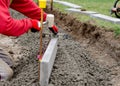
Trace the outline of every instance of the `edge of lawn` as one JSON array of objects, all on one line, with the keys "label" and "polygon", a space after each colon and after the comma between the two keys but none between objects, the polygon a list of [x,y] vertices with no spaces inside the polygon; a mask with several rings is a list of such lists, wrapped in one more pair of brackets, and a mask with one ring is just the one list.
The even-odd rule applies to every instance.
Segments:
[{"label": "edge of lawn", "polygon": [[[94,23],[94,25],[96,25],[100,27],[104,27],[105,29],[112,30],[115,32],[115,35],[120,35],[120,25],[118,24],[117,24],[110,22],[98,19],[90,17],[90,16],[82,14],[76,13],[71,14],[74,16],[72,17],[74,17],[78,20],[82,22],[86,22],[93,21]],[[69,15],[69,12],[64,9],[67,9],[69,7],[56,3],[54,5],[54,9],[55,8],[62,12],[63,13],[68,13]]]}]

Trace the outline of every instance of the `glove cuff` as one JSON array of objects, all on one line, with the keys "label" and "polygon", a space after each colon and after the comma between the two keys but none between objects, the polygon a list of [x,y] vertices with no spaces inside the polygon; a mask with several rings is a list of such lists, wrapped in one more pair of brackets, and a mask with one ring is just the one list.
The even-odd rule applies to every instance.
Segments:
[{"label": "glove cuff", "polygon": [[33,28],[39,31],[41,26],[41,24],[38,20],[32,19],[31,21],[32,25],[32,29]]}]

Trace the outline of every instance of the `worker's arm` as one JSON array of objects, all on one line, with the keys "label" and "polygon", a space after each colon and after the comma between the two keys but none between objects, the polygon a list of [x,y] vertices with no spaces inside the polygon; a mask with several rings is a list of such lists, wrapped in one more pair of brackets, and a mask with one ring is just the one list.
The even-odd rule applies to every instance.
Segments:
[{"label": "worker's arm", "polygon": [[38,25],[39,22],[37,20],[25,18],[20,20],[14,19],[10,16],[9,7],[10,2],[9,1],[11,0],[0,0],[0,33],[5,35],[12,36],[19,36],[23,34],[29,30],[29,29],[33,28],[37,30],[40,30],[40,27]]},{"label": "worker's arm", "polygon": [[8,1],[10,0],[0,0],[0,33],[1,33],[5,35],[12,36],[18,36],[26,32],[31,28],[32,28],[32,24],[30,19],[24,19],[20,20],[14,19],[10,16],[9,9],[9,2]]},{"label": "worker's arm", "polygon": [[[30,18],[40,20],[41,18],[41,10],[37,5],[34,1],[33,3],[33,0],[13,0],[13,1],[10,7],[22,13]],[[51,27],[50,29],[55,35],[58,31],[55,25],[54,24],[53,28]],[[44,11],[43,19],[44,21],[48,19],[46,19],[47,17],[47,15]],[[32,28],[33,33],[35,31],[36,33],[36,28],[35,30],[33,29]],[[49,23],[51,22],[50,20]],[[35,26],[37,26],[36,24]]]},{"label": "worker's arm", "polygon": [[[13,0],[13,1],[10,6],[12,8],[22,13],[30,18],[40,20],[41,14],[41,10],[34,1],[33,3],[33,1],[34,0]],[[47,14],[44,12],[44,19],[43,19],[45,22]]]}]

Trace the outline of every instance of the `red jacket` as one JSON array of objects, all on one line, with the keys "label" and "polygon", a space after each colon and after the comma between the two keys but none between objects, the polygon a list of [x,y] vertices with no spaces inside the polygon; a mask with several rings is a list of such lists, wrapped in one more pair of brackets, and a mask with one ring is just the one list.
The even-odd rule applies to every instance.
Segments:
[{"label": "red jacket", "polygon": [[[31,19],[28,19],[30,18],[35,19],[38,19],[39,20],[41,16],[40,17],[41,11],[41,9],[32,1],[34,0],[13,0],[11,4],[10,5],[10,0],[0,0],[0,33],[5,35],[12,36],[19,36],[26,32],[31,28],[32,28],[32,24],[30,20]],[[10,16],[9,8],[11,7],[13,9],[14,9],[22,13],[28,17],[28,18],[20,19],[22,20],[15,19]],[[46,18],[46,13],[44,13],[44,21]]]}]

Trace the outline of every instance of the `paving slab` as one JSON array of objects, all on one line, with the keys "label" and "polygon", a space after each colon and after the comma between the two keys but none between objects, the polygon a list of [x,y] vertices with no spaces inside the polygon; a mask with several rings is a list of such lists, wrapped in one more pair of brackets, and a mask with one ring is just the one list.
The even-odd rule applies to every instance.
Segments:
[{"label": "paving slab", "polygon": [[55,0],[54,1],[54,2],[67,6],[73,8],[81,8],[81,6],[71,3],[63,1]]},{"label": "paving slab", "polygon": [[89,15],[93,14],[97,14],[97,12],[91,11],[81,11],[81,9],[70,8],[66,9],[66,10],[70,12],[74,12],[84,14]]},{"label": "paving slab", "polygon": [[42,60],[40,64],[40,86],[48,86],[49,78],[50,77],[53,66],[57,51],[58,47],[57,46],[58,42],[58,38],[52,38],[43,56]]},{"label": "paving slab", "polygon": [[92,14],[91,17],[98,18],[106,21],[113,22],[113,23],[120,24],[120,19],[116,18],[115,18],[101,14]]}]

